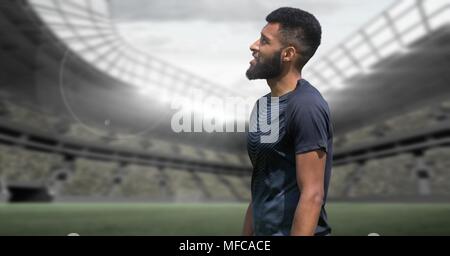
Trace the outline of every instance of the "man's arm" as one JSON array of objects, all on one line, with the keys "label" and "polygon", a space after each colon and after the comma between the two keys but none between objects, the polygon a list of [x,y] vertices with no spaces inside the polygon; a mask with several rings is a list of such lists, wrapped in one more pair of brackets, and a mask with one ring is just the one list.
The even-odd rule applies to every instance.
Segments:
[{"label": "man's arm", "polygon": [[253,224],[253,211],[252,202],[250,202],[247,209],[245,216],[243,228],[242,235],[245,236],[252,236],[254,235]]},{"label": "man's arm", "polygon": [[296,155],[296,169],[297,183],[301,194],[294,217],[290,235],[306,236],[310,236],[314,235],[319,218],[323,201],[324,191],[324,177],[326,158],[326,152],[319,150],[309,152]]}]

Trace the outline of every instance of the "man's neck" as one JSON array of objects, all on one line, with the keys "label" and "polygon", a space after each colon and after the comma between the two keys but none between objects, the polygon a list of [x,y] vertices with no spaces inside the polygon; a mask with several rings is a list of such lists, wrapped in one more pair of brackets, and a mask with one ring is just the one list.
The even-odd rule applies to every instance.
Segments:
[{"label": "man's neck", "polygon": [[289,72],[288,74],[272,79],[267,79],[267,83],[269,86],[271,90],[271,97],[279,97],[296,89],[297,83],[301,78],[301,73],[297,72]]}]

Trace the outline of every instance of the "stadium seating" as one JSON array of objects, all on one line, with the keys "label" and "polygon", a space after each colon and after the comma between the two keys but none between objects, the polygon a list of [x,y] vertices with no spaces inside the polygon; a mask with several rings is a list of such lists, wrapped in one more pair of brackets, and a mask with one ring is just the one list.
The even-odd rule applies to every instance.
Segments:
[{"label": "stadium seating", "polygon": [[181,156],[188,158],[200,160],[202,159],[202,157],[195,148],[189,145],[183,144],[178,144],[179,152]]},{"label": "stadium seating", "polygon": [[107,143],[111,146],[118,147],[126,149],[132,149],[137,150],[141,149],[144,150],[148,150],[149,146],[151,145],[148,139],[141,136],[136,135],[136,136],[131,135],[127,136],[122,136],[119,134],[115,134]]},{"label": "stadium seating", "polygon": [[202,152],[205,157],[206,160],[210,162],[215,162],[220,163],[222,161],[221,157],[214,151],[209,149],[204,148],[206,149],[201,149]]},{"label": "stadium seating", "polygon": [[[88,196],[92,195],[101,196],[135,198],[144,198],[150,200],[172,200],[181,202],[209,200],[222,201],[245,201],[250,198],[249,183],[250,177],[241,177],[230,174],[193,173],[185,170],[169,169],[164,172],[165,180],[159,171],[152,167],[133,165],[124,167],[119,184],[113,182],[117,168],[115,163],[78,159],[75,164],[75,171],[61,190],[61,195]],[[122,148],[169,155],[178,155],[188,159],[250,167],[251,163],[245,152],[239,154],[195,147],[187,144],[176,144],[149,136],[127,136],[119,131],[113,132],[85,125],[65,118],[35,109],[27,105],[3,97],[0,106],[0,119],[38,131],[57,134],[61,136],[88,142],[96,142]],[[375,197],[406,196],[416,195],[418,179],[413,171],[413,159],[411,155],[404,154],[399,156],[371,160],[359,167],[355,164],[334,167],[329,192],[329,198],[341,198],[350,197],[354,198]],[[335,137],[335,147],[340,148],[374,141],[385,136],[414,132],[450,120],[450,101],[444,101],[437,105],[426,107],[390,118],[380,123],[374,123]],[[38,184],[48,184],[53,172],[62,163],[62,157],[54,154],[38,152],[13,146],[1,145],[0,150],[0,176],[5,184],[17,183]],[[450,176],[448,172],[450,165],[450,149],[444,147],[427,150],[424,158],[431,163],[430,180],[431,195],[450,195]]]},{"label": "stadium seating", "polygon": [[239,201],[249,201],[251,197],[250,194],[250,179],[251,179],[250,175],[238,175],[240,176],[229,174],[220,174],[222,181],[226,181],[229,185],[229,186],[234,192],[233,194],[237,197]]},{"label": "stadium seating", "polygon": [[56,134],[63,137],[79,140],[83,142],[92,142],[126,149],[137,150],[141,150],[152,153],[171,155],[175,153],[183,157],[198,160],[203,160],[209,162],[234,164],[235,165],[245,165],[247,160],[242,161],[239,156],[228,152],[219,152],[209,149],[196,148],[190,145],[184,144],[176,144],[160,139],[155,138],[150,135],[130,135],[123,131],[113,131],[104,129],[91,125],[75,121],[63,116],[59,116],[41,111],[37,111],[31,106],[22,106],[4,98],[0,105],[0,117],[13,123],[36,130],[47,133]]},{"label": "stadium seating", "polygon": [[411,112],[388,119],[385,123],[390,129],[394,133],[398,133],[396,132],[403,133],[408,132],[417,131],[423,128],[431,126],[437,122],[435,118],[434,119],[432,114],[433,110],[431,107],[426,107]]},{"label": "stadium seating", "polygon": [[85,124],[75,122],[70,124],[68,131],[64,134],[63,135],[70,138],[81,140],[87,142],[95,142],[104,143],[107,141],[104,139],[108,137],[108,132],[105,130],[100,129],[92,126],[89,126]]},{"label": "stadium seating", "polygon": [[122,171],[120,178],[120,182],[116,184],[114,189],[110,195],[111,197],[128,198],[141,198],[151,200],[160,200],[164,196],[162,190],[160,186],[160,179],[159,172],[156,168],[152,167],[143,166],[135,165],[127,165]]},{"label": "stadium seating", "polygon": [[[113,181],[117,167],[115,163],[78,159],[75,164],[75,171],[61,190],[61,195],[86,196],[100,196],[134,198],[142,198],[150,200],[171,200],[182,202],[209,200],[222,201],[246,201],[250,198],[249,187],[250,177],[241,177],[230,174],[193,173],[185,170],[171,169],[166,170],[167,180],[163,181],[160,172],[152,167],[131,165],[124,168],[118,184],[114,185]],[[103,143],[111,146],[162,154],[177,154],[188,159],[250,167],[251,164],[245,152],[238,154],[194,147],[186,144],[175,144],[147,136],[126,136],[118,132],[114,134],[108,131],[70,121],[62,117],[57,117],[8,100],[3,100],[0,105],[0,118],[8,120],[12,123],[35,129],[44,132],[49,132],[77,140]],[[413,157],[408,154],[388,158],[371,160],[359,167],[355,164],[334,167],[329,192],[329,198],[350,198],[403,196],[417,195],[417,176],[413,171]],[[383,122],[370,125],[336,137],[334,141],[337,148],[374,141],[385,136],[413,132],[449,120],[450,108],[450,101],[445,101],[434,107],[428,107],[390,118]],[[38,184],[48,184],[53,172],[62,163],[62,157],[58,155],[38,152],[17,147],[2,145],[0,149],[0,174],[5,184],[17,183]],[[427,150],[424,158],[431,163],[430,179],[431,195],[450,195],[450,176],[447,171],[450,167],[450,150],[444,147]]]},{"label": "stadium seating", "polygon": [[26,105],[11,101],[7,99],[1,99],[2,103],[0,106],[0,117],[6,119],[10,122],[14,124],[21,125],[43,132],[55,132],[55,125],[58,121],[58,119],[50,115],[46,115],[32,107]]},{"label": "stadium seating", "polygon": [[345,146],[349,145],[358,144],[375,140],[376,136],[374,132],[375,126],[367,126],[350,132],[345,135]]},{"label": "stadium seating", "polygon": [[343,198],[347,196],[348,189],[352,182],[353,175],[356,169],[357,164],[347,164],[345,165],[337,166],[332,168],[332,175],[329,186],[328,191],[328,198]]},{"label": "stadium seating", "polygon": [[116,163],[84,159],[77,159],[75,162],[75,169],[72,175],[68,178],[67,182],[63,187],[60,193],[65,196],[98,196],[103,197],[108,196],[111,191],[114,175],[117,168]]},{"label": "stadium seating", "polygon": [[[184,170],[169,169],[164,172],[167,177],[166,181],[161,181],[162,177],[155,168],[135,165],[125,166],[119,178],[116,174],[117,167],[115,163],[81,159],[76,159],[74,165],[74,170],[58,189],[61,196],[87,196],[127,198],[145,198],[155,200],[164,200],[170,198],[176,201],[192,201],[211,200],[224,201],[249,199],[249,177],[238,178],[237,176],[223,174],[219,176],[215,174],[203,173],[194,174]],[[223,152],[202,148],[198,148],[185,144],[172,144],[166,141],[150,137],[138,136],[125,136],[119,133],[115,133],[72,121],[63,117],[52,116],[47,113],[35,111],[26,106],[21,106],[6,100],[0,104],[0,117],[19,125],[43,132],[55,133],[60,136],[87,142],[96,142],[126,149],[143,150],[150,153],[167,154],[173,155],[175,151],[182,157],[214,163],[225,163],[238,166],[251,166],[248,157],[228,152]],[[0,160],[1,165],[0,174],[8,182],[21,182],[30,181],[37,183],[53,184],[49,179],[53,178],[52,171],[58,168],[62,161],[61,156],[44,153],[33,152],[8,146],[0,146],[1,155]],[[119,181],[116,185],[114,182],[115,176]],[[25,172],[25,168],[33,171]]]},{"label": "stadium seating", "polygon": [[198,202],[204,200],[206,197],[198,183],[195,178],[190,171],[170,168],[168,169],[163,169],[168,178],[167,182],[169,187],[173,192],[173,200],[176,202]]},{"label": "stadium seating", "polygon": [[223,161],[224,162],[229,164],[238,165],[242,165],[242,162],[240,158],[239,159],[239,155],[226,152],[222,152],[219,154],[221,154]]},{"label": "stadium seating", "polygon": [[450,147],[438,147],[426,151],[424,157],[426,161],[430,163],[430,175],[431,195],[450,195]]},{"label": "stadium seating", "polygon": [[412,196],[417,195],[417,179],[416,175],[413,171],[412,164],[414,161],[414,157],[409,154],[402,154],[396,156],[371,160],[360,166],[360,169],[357,169],[350,188],[348,196],[351,197],[381,197],[404,196]]},{"label": "stadium seating", "polygon": [[61,164],[62,158],[58,155],[28,150],[17,147],[0,145],[0,176],[2,176],[5,183],[10,184],[17,184],[15,183],[30,185],[46,185],[51,177],[52,172]]},{"label": "stadium seating", "polygon": [[160,139],[152,138],[151,139],[151,145],[148,149],[149,152],[156,152],[156,153],[169,155],[173,154],[173,145],[172,145],[168,142]]},{"label": "stadium seating", "polygon": [[416,132],[422,129],[435,126],[440,123],[445,122],[450,120],[450,101],[442,101],[441,103],[435,106],[429,106],[425,107],[389,118],[382,122],[369,125],[359,128],[338,136],[334,139],[334,144],[337,148],[348,147],[355,145],[374,141],[385,136],[393,136],[401,134],[402,135],[412,132]]},{"label": "stadium seating", "polygon": [[213,173],[199,172],[197,174],[199,178],[201,178],[207,192],[210,196],[210,200],[215,201],[234,201],[238,200],[232,193],[229,187],[223,183],[220,179],[217,174]]}]

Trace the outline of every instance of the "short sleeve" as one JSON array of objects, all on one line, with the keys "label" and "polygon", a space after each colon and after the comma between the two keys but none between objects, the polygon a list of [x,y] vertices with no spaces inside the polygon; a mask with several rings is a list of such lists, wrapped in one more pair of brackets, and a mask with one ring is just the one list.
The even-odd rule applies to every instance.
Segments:
[{"label": "short sleeve", "polygon": [[328,139],[330,136],[330,130],[329,115],[326,107],[319,103],[321,102],[310,101],[308,104],[294,105],[291,114],[292,112],[289,123],[289,128],[294,144],[296,154],[298,154],[320,149],[328,153]]}]

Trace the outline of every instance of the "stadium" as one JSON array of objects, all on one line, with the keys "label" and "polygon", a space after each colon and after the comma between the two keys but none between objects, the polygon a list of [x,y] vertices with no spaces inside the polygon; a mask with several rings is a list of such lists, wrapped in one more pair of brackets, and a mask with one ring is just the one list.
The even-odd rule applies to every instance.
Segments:
[{"label": "stadium", "polygon": [[[246,207],[249,201],[252,169],[246,148],[246,134],[242,132],[211,132],[205,129],[194,132],[174,132],[171,125],[177,112],[170,99],[186,100],[195,88],[213,99],[240,97],[257,99],[262,93],[245,89],[235,90],[160,57],[157,53],[143,51],[120,34],[116,20],[123,3],[105,0],[2,0],[0,7],[0,235],[51,235],[64,236],[71,233],[83,235],[240,235]],[[305,71],[305,77],[319,88],[330,105],[335,128],[333,166],[327,208],[334,235],[450,235],[450,77],[450,0],[404,0],[397,1],[356,29],[341,42],[334,42],[328,53],[317,56]],[[229,116],[213,107],[187,109],[206,116]],[[234,130],[247,125],[245,119],[234,118],[230,113]]]}]

